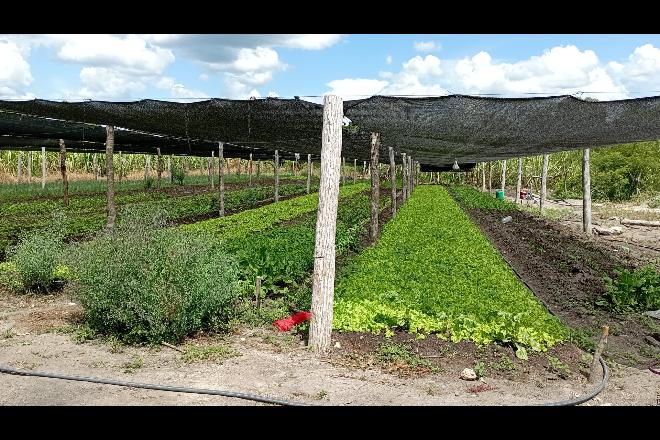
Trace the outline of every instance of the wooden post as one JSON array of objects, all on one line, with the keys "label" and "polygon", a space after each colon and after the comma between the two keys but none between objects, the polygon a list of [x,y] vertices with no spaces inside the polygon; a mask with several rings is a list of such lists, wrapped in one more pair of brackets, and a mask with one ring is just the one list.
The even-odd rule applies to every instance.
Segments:
[{"label": "wooden post", "polygon": [[549,155],[545,154],[544,156],[543,154],[542,176],[541,188],[540,203],[540,214],[543,214],[544,207],[547,194],[547,177],[549,161]]},{"label": "wooden post", "polygon": [[488,162],[488,191],[491,192],[492,190],[492,162]]},{"label": "wooden post", "polygon": [[163,165],[161,153],[161,149],[157,147],[157,187],[160,188],[161,186],[161,182],[163,167]]},{"label": "wooden post", "polygon": [[335,279],[335,248],[336,224],[339,190],[339,183],[342,137],[343,103],[340,97],[332,95],[325,95],[324,102],[320,182],[315,242],[311,319],[309,333],[309,346],[318,353],[324,353],[330,348],[333,317],[334,283]]},{"label": "wooden post", "polygon": [[59,143],[60,145],[60,168],[62,176],[63,186],[63,202],[64,206],[68,206],[69,202],[68,191],[68,183],[66,167],[66,149],[65,144],[63,139],[60,139]]},{"label": "wooden post", "polygon": [[219,142],[219,156],[218,154],[219,164],[218,168],[219,172],[219,216],[223,218],[225,213],[224,206],[224,162],[223,149],[224,145],[223,142]]},{"label": "wooden post", "polygon": [[345,157],[342,157],[341,176],[341,180],[342,186],[345,186],[346,182],[346,175],[345,171],[346,163]]},{"label": "wooden post", "polygon": [[308,158],[307,181],[307,194],[309,194],[311,189],[312,166],[313,165],[311,159],[311,154],[308,154]]},{"label": "wooden post", "polygon": [[583,179],[583,231],[588,235],[592,235],[592,225],[591,198],[590,175],[590,148],[583,149],[583,165],[582,169]]},{"label": "wooden post", "polygon": [[[109,125],[106,128],[106,175],[107,197],[107,225],[108,229],[113,229],[115,225],[116,217],[115,195],[114,190],[114,166],[113,162],[114,144],[114,127]],[[158,149],[159,153],[160,158],[160,149]]]},{"label": "wooden post", "polygon": [[46,152],[45,147],[42,147],[41,150],[42,152],[41,156],[42,176],[42,189],[44,189],[46,184],[47,170],[46,156]]},{"label": "wooden post", "polygon": [[502,163],[502,178],[501,189],[506,195],[506,170],[507,164],[506,160],[504,160],[500,163]]},{"label": "wooden post", "polygon": [[123,178],[123,160],[122,151],[120,151],[119,154],[119,182],[121,182]]},{"label": "wooden post", "polygon": [[150,178],[151,166],[151,156],[147,154],[146,156],[145,163],[145,172],[144,179],[146,180]]},{"label": "wooden post", "polygon": [[22,180],[22,172],[23,164],[22,166],[23,153],[19,151],[18,156],[17,175],[17,183],[20,183]]},{"label": "wooden post", "polygon": [[481,166],[482,185],[481,188],[482,192],[485,192],[486,190],[486,165],[484,161],[483,163],[482,161]]},{"label": "wooden post", "polygon": [[523,163],[523,159],[519,157],[518,162],[518,168],[517,181],[515,199],[515,200],[517,204],[520,200],[520,204],[522,201],[520,198],[520,193],[522,189],[522,177]]},{"label": "wooden post", "polygon": [[277,202],[279,201],[279,154],[278,150],[275,150],[274,168],[275,180],[274,197],[274,201]]},{"label": "wooden post", "polygon": [[353,179],[353,184],[356,184],[357,178],[357,159],[354,159]]},{"label": "wooden post", "polygon": [[396,183],[396,167],[395,160],[394,151],[393,147],[389,147],[390,174],[392,199],[392,218],[396,218],[396,209],[397,211],[396,202],[396,196],[397,192]]},{"label": "wooden post", "polygon": [[242,162],[241,158],[237,158],[237,176],[240,177],[241,173]]},{"label": "wooden post", "polygon": [[371,167],[372,171],[371,180],[371,206],[370,229],[370,236],[372,244],[375,244],[377,240],[379,231],[379,212],[380,190],[380,182],[378,169],[379,159],[380,135],[379,133],[371,133]]},{"label": "wooden post", "polygon": [[365,179],[366,177],[367,168],[366,161],[363,161],[363,166],[362,179]]},{"label": "wooden post", "polygon": [[213,149],[212,152],[210,159],[209,157],[208,171],[209,173],[210,186],[211,190],[214,190],[215,185],[214,184],[214,178],[213,174],[215,154]]},{"label": "wooden post", "polygon": [[257,276],[255,282],[256,307],[258,311],[260,309],[261,295],[261,286],[262,278],[259,276]]},{"label": "wooden post", "polygon": [[606,324],[602,328],[603,331],[597,347],[593,356],[592,364],[590,369],[589,380],[590,383],[594,383],[596,380],[599,363],[599,360],[606,346],[609,328]]},{"label": "wooden post", "polygon": [[171,154],[168,158],[168,173],[171,179],[172,176],[172,172],[171,163],[172,156]]},{"label": "wooden post", "polygon": [[93,153],[93,169],[95,180],[98,180],[98,155],[97,153]]},{"label": "wooden post", "polygon": [[408,160],[408,171],[409,187],[409,197],[411,196],[414,189],[414,185],[413,166],[414,161],[413,156],[409,155]]},{"label": "wooden post", "polygon": [[257,165],[256,178],[258,182],[260,178],[261,164],[261,160],[259,160],[257,161]]},{"label": "wooden post", "polygon": [[404,202],[407,200],[408,196],[408,190],[407,167],[407,162],[406,153],[402,153],[402,168],[401,166],[402,174],[402,201]]},{"label": "wooden post", "polygon": [[33,152],[31,151],[29,152],[28,153],[28,163],[27,167],[28,183],[31,183],[32,175],[32,174]]},{"label": "wooden post", "polygon": [[249,158],[249,186],[252,186],[252,182],[253,166],[253,153],[250,153]]}]

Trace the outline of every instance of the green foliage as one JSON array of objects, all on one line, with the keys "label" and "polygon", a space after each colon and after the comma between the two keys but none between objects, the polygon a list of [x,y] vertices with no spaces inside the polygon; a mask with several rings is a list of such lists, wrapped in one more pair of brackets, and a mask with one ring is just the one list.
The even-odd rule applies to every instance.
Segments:
[{"label": "green foliage", "polygon": [[502,371],[513,371],[517,369],[515,364],[507,354],[501,353],[500,356],[500,361],[496,362],[491,362],[490,367],[495,370]]},{"label": "green foliage", "polygon": [[480,361],[476,362],[474,367],[473,369],[478,378],[481,378],[485,376],[485,366],[484,362]]},{"label": "green foliage", "polygon": [[402,363],[414,368],[422,367],[433,368],[432,364],[428,359],[424,359],[414,352],[411,346],[404,344],[400,344],[385,342],[379,345],[376,352],[378,360],[386,364],[395,363]]},{"label": "green foliage", "polygon": [[483,209],[491,211],[511,211],[516,210],[516,205],[510,201],[497,199],[491,194],[482,192],[470,186],[454,186],[449,188],[452,195],[461,205],[467,208],[475,209]]},{"label": "green foliage", "polygon": [[149,177],[145,179],[144,180],[144,188],[145,190],[149,190],[155,187],[155,180],[153,177]]},{"label": "green foliage", "polygon": [[137,355],[133,355],[130,361],[127,362],[122,365],[122,371],[127,374],[131,374],[135,372],[143,366],[143,361],[141,357]]},{"label": "green foliage", "polygon": [[660,308],[660,273],[651,265],[647,266],[641,267],[631,271],[627,269],[616,269],[615,272],[617,274],[616,281],[609,277],[605,277],[606,292],[603,299],[596,303],[610,308],[616,311],[621,312],[640,310],[654,310]]},{"label": "green foliage", "polygon": [[206,360],[217,362],[232,357],[240,356],[240,352],[226,345],[211,345],[207,346],[187,345],[184,349],[182,359],[186,364]]},{"label": "green foliage", "polygon": [[100,333],[114,335],[125,342],[146,342],[157,343],[164,340],[174,342],[186,335],[204,329],[220,329],[226,327],[233,314],[237,295],[236,287],[238,271],[236,262],[222,250],[222,243],[207,234],[176,229],[154,229],[165,223],[161,213],[146,217],[141,211],[127,210],[114,233],[104,232],[92,241],[75,245],[69,252],[70,266],[75,274],[78,295],[83,306],[87,325]]},{"label": "green foliage", "polygon": [[183,168],[182,167],[173,165],[171,169],[171,181],[174,183],[178,185],[183,185],[185,180],[186,174]]},{"label": "green foliage", "polygon": [[566,330],[556,318],[550,315],[533,295],[517,278],[510,268],[479,230],[449,196],[444,188],[435,186],[420,186],[397,214],[397,218],[386,224],[378,245],[361,253],[346,272],[338,281],[333,326],[337,330],[379,332],[391,335],[394,328],[405,329],[422,337],[432,332],[443,338],[449,337],[454,341],[471,340],[478,344],[487,344],[495,341],[517,343],[537,351],[543,351],[566,337]]},{"label": "green foliage", "polygon": [[47,292],[51,290],[56,279],[54,272],[60,260],[64,246],[63,241],[66,218],[62,213],[56,213],[50,225],[42,230],[26,232],[20,238],[19,244],[9,251],[9,260],[13,265],[18,276],[21,284],[25,289]]},{"label": "green foliage", "polygon": [[556,374],[560,377],[564,379],[568,379],[570,377],[571,371],[570,367],[557,358],[550,355],[547,356],[548,362],[548,370],[551,372]]},{"label": "green foliage", "polygon": [[5,288],[11,291],[19,291],[23,286],[18,272],[15,264],[11,262],[2,262],[0,265],[0,287]]}]

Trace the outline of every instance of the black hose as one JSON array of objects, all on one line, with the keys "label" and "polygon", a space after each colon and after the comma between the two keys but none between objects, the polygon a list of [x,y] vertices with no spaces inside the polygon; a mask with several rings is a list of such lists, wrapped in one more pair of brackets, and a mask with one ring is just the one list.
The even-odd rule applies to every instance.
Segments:
[{"label": "black hose", "polygon": [[183,387],[179,387],[123,381],[99,378],[79,376],[73,376],[51,373],[16,369],[0,364],[0,373],[24,376],[32,376],[94,383],[130,387],[175,392],[214,395],[243,399],[285,406],[309,406],[308,404],[278,399],[245,393],[210,389],[204,389]]},{"label": "black hose", "polygon": [[588,393],[584,395],[578,397],[574,399],[546,403],[535,405],[536,406],[572,406],[581,404],[596,397],[599,393],[603,391],[607,385],[609,378],[609,370],[603,358],[599,356],[599,360],[603,370],[603,377],[600,384],[594,389]]}]

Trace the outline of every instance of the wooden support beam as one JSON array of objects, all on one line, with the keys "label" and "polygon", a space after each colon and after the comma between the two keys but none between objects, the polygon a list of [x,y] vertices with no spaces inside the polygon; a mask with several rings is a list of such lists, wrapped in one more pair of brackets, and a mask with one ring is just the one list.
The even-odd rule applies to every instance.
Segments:
[{"label": "wooden support beam", "polygon": [[549,155],[545,154],[547,155],[543,155],[542,176],[540,196],[540,212],[541,216],[543,213],[544,207],[547,195],[547,179],[549,160]]},{"label": "wooden support beam", "polygon": [[483,163],[482,161],[481,166],[482,185],[481,188],[482,192],[485,192],[486,190],[486,165],[484,161]]},{"label": "wooden support beam", "polygon": [[506,172],[507,164],[506,160],[502,160],[501,162],[502,168],[501,174],[502,178],[501,183],[501,189],[506,195]]},{"label": "wooden support beam", "polygon": [[60,139],[59,143],[60,147],[60,169],[62,177],[63,187],[63,202],[64,206],[68,206],[69,202],[69,196],[68,192],[69,188],[67,176],[66,163],[66,149],[65,144],[63,139]]},{"label": "wooden support beam", "polygon": [[145,155],[145,163],[144,176],[144,180],[148,180],[150,178],[151,164],[150,155],[146,154],[148,155]]},{"label": "wooden support beam", "polygon": [[253,165],[253,153],[250,153],[249,158],[249,186],[252,186]]},{"label": "wooden support beam", "polygon": [[354,159],[353,177],[353,184],[355,184],[357,180],[357,159]]},{"label": "wooden support beam", "polygon": [[392,218],[396,218],[396,209],[397,211],[396,200],[397,191],[396,184],[396,168],[394,151],[393,147],[389,147],[390,174],[391,187],[392,201],[392,207],[391,205],[392,213]]},{"label": "wooden support beam", "polygon": [[17,183],[20,183],[22,180],[22,175],[23,163],[22,165],[23,159],[23,153],[19,151],[18,155],[17,174]]},{"label": "wooden support beam", "polygon": [[311,158],[311,154],[308,154],[308,159],[307,157],[308,162],[307,175],[307,194],[309,194],[311,189],[311,179],[313,170],[312,169],[313,164]]},{"label": "wooden support beam", "polygon": [[362,179],[366,179],[367,167],[366,161],[363,161],[363,168],[362,175]]},{"label": "wooden support beam", "polygon": [[219,152],[218,156],[219,162],[218,168],[219,176],[219,216],[223,218],[225,213],[224,204],[224,159],[223,150],[224,146],[223,142],[219,142],[218,150]]},{"label": "wooden support beam", "polygon": [[157,187],[160,188],[161,186],[161,181],[163,169],[163,163],[162,159],[161,150],[160,148],[157,148]]},{"label": "wooden support beam", "polygon": [[122,151],[120,151],[119,154],[119,163],[120,161],[119,170],[119,182],[121,182],[123,178],[123,164],[124,166]]},{"label": "wooden support beam", "polygon": [[212,150],[211,157],[209,158],[208,169],[210,185],[211,190],[214,190],[215,185],[214,184],[214,178],[213,173],[215,158],[215,152],[216,151]]},{"label": "wooden support beam", "polygon": [[378,167],[379,161],[380,135],[379,133],[371,133],[371,167],[372,171],[371,180],[371,206],[370,229],[370,237],[372,244],[375,244],[378,238],[379,232],[379,218],[380,184],[379,171]]},{"label": "wooden support beam", "polygon": [[274,191],[274,201],[277,202],[279,201],[279,154],[278,150],[275,150],[274,167],[275,182]]},{"label": "wooden support beam", "polygon": [[517,181],[515,199],[516,203],[520,202],[521,203],[523,202],[520,198],[520,193],[522,189],[522,178],[523,162],[523,158],[519,158],[518,161],[518,166]]},{"label": "wooden support beam", "polygon": [[335,276],[335,250],[336,224],[339,190],[339,185],[342,138],[343,103],[340,97],[332,95],[325,95],[324,102],[319,199],[317,217],[315,243],[311,319],[309,333],[309,346],[318,353],[323,353],[330,349],[333,317],[334,286]]},{"label": "wooden support beam", "polygon": [[[114,166],[113,162],[114,150],[114,127],[109,125],[106,128],[106,175],[107,197],[107,229],[114,229],[115,225],[116,217],[115,194],[114,189]],[[160,149],[158,149],[159,153],[160,158]]]},{"label": "wooden support beam", "polygon": [[92,168],[93,166],[94,177],[97,182],[99,176],[98,175],[98,155],[97,153],[93,153],[93,163]]},{"label": "wooden support beam", "polygon": [[341,178],[342,182],[342,186],[345,186],[346,182],[346,158],[342,156]]},{"label": "wooden support beam", "polygon": [[407,200],[408,196],[408,188],[407,169],[408,165],[407,164],[407,158],[406,153],[402,153],[402,201],[404,202]]},{"label": "wooden support beam", "polygon": [[488,191],[491,192],[492,190],[492,162],[488,162]]},{"label": "wooden support beam", "polygon": [[27,167],[28,183],[31,183],[32,177],[33,154],[33,153],[31,150],[29,153],[28,151],[28,163]]},{"label": "wooden support beam", "polygon": [[47,172],[47,163],[46,152],[45,147],[41,147],[41,157],[42,177],[42,189],[44,189],[46,184]]},{"label": "wooden support beam", "polygon": [[582,169],[583,185],[583,231],[588,235],[592,235],[592,216],[590,174],[590,148],[583,149],[583,165]]}]

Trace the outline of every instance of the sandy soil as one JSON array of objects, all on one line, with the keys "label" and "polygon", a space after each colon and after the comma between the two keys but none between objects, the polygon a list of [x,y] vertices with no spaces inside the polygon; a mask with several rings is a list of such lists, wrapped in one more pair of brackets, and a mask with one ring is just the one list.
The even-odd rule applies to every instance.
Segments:
[{"label": "sandy soil", "polygon": [[[460,369],[472,366],[468,359],[455,358],[438,373],[407,375],[387,372],[381,365],[348,366],[344,359],[352,351],[345,345],[321,360],[308,352],[299,336],[279,333],[269,328],[238,331],[222,338],[215,336],[198,337],[182,347],[217,345],[233,348],[240,355],[222,360],[201,360],[186,364],[181,353],[166,347],[124,347],[98,339],[81,343],[75,342],[74,334],[59,333],[64,326],[74,324],[80,316],[80,308],[64,294],[42,297],[18,296],[0,292],[0,363],[16,368],[153,383],[248,392],[317,405],[528,405],[576,397],[590,387],[582,375],[574,373],[567,381],[550,374],[531,374],[526,378],[484,377],[489,391],[471,392],[478,383],[459,380]],[[0,374],[0,404],[7,405],[254,405],[259,403],[233,398],[173,393],[51,379],[15,376]],[[613,365],[610,383],[606,390],[587,405],[655,405],[660,393],[660,377],[648,371]]]}]

